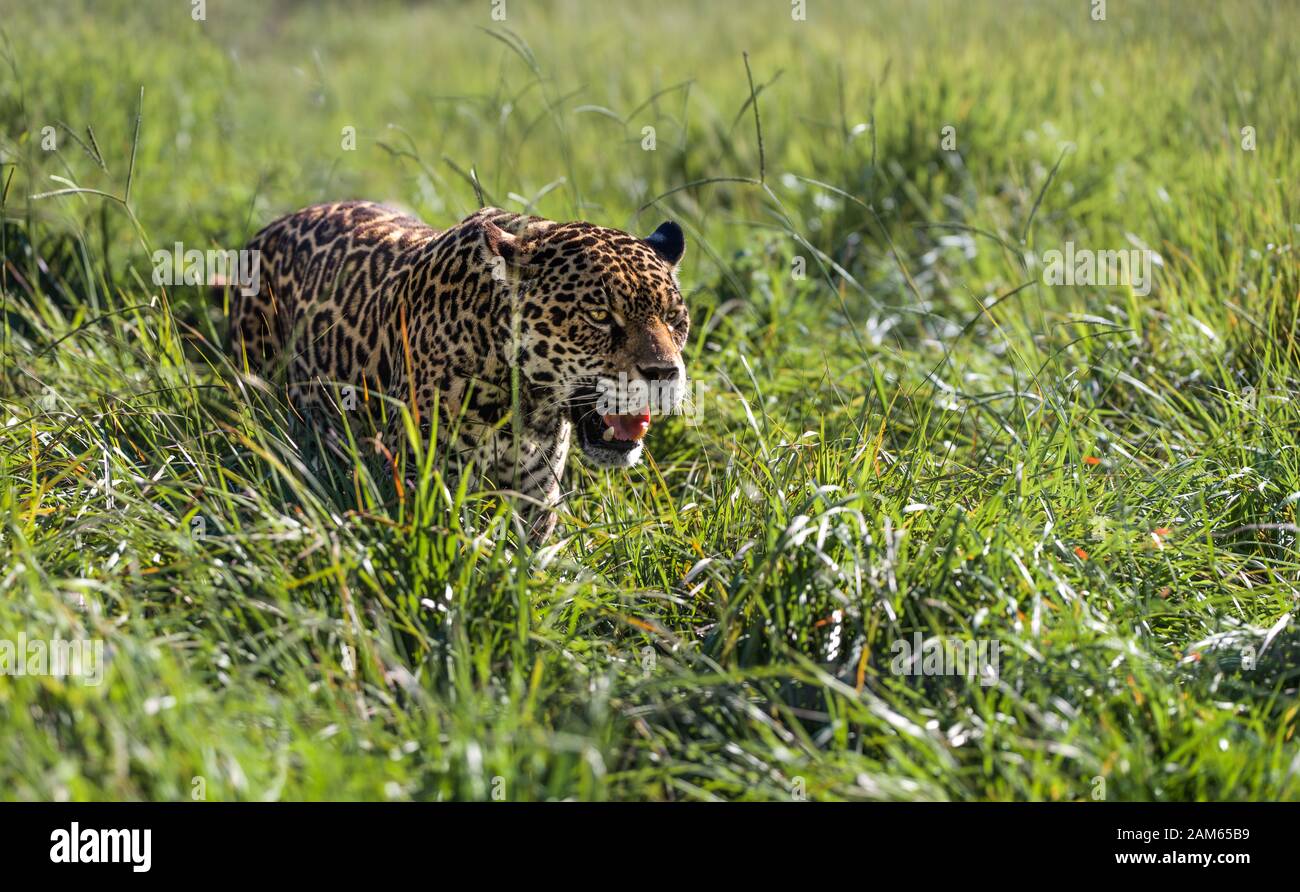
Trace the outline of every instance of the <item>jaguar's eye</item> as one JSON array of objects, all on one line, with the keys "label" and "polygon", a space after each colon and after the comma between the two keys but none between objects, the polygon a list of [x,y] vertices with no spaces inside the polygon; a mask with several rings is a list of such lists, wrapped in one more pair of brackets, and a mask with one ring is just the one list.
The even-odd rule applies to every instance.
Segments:
[{"label": "jaguar's eye", "polygon": [[594,324],[601,325],[608,324],[612,317],[611,311],[604,309],[595,309],[588,311],[588,317]]}]

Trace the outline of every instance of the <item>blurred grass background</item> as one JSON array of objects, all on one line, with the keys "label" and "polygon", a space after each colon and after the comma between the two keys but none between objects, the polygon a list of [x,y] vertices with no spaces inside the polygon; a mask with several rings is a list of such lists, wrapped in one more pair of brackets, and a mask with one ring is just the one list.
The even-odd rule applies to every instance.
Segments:
[{"label": "blurred grass background", "polygon": [[[802,22],[786,3],[528,3],[422,3],[207,2],[201,22],[190,0],[0,3],[3,367],[0,377],[0,638],[103,638],[110,654],[105,684],[0,675],[0,796],[20,798],[336,798],[1174,799],[1297,798],[1297,652],[1297,387],[1297,7],[1260,2],[1110,2],[1101,22],[1089,2],[809,2]],[[694,315],[687,365],[707,394],[700,419],[655,425],[646,465],[622,476],[573,468],[574,495],[558,541],[540,552],[517,544],[508,505],[428,471],[417,493],[399,500],[363,464],[313,462],[287,429],[282,406],[220,364],[223,313],[194,288],[152,286],[151,248],[235,248],[273,217],[316,201],[361,197],[400,204],[443,226],[478,207],[475,179],[489,204],[646,232],[671,217],[689,232],[682,277]],[[1149,248],[1159,256],[1154,289],[1045,286],[1041,255],[1068,242],[1093,250]],[[891,647],[914,635],[1000,643],[999,683],[891,674]]]}]

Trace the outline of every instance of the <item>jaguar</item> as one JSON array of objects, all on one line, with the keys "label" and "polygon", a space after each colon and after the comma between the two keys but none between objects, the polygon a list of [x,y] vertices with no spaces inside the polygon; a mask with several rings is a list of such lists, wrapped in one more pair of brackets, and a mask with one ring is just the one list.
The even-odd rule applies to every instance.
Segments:
[{"label": "jaguar", "polygon": [[[691,322],[676,274],[686,246],[680,225],[666,221],[645,238],[583,221],[562,222],[486,207],[441,231],[399,210],[371,202],[351,201],[312,206],[277,219],[255,235],[246,247],[259,262],[259,286],[254,294],[232,291],[228,349],[243,372],[282,382],[294,409],[307,423],[329,423],[330,414],[346,411],[344,396],[380,394],[405,407],[421,438],[435,437],[457,471],[475,467],[492,485],[518,494],[533,539],[551,537],[564,496],[564,473],[572,439],[587,462],[598,468],[630,468],[640,461],[653,416],[675,411],[685,394],[686,374],[682,353]],[[376,447],[394,464],[412,449],[401,409],[373,428]]]}]

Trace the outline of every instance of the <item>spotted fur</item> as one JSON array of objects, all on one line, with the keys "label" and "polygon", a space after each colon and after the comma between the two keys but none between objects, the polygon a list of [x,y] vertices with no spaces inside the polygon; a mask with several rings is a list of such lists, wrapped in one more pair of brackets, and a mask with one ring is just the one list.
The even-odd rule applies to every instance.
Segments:
[{"label": "spotted fur", "polygon": [[[442,232],[398,211],[365,201],[313,206],[270,223],[247,246],[260,253],[260,291],[234,297],[229,349],[251,371],[269,378],[284,377],[293,405],[312,419],[336,410],[339,389],[385,394],[408,405],[427,436],[433,420],[457,465],[471,464],[501,488],[516,490],[535,507],[533,533],[543,539],[554,527],[566,459],[576,426],[584,456],[599,466],[631,466],[641,457],[641,443],[609,442],[593,403],[596,384],[615,381],[666,381],[680,393],[686,379],[681,353],[690,323],[674,271],[685,247],[680,228],[668,222],[647,239],[583,222],[560,223],[486,207]],[[393,453],[407,441],[397,412],[382,438]]]}]

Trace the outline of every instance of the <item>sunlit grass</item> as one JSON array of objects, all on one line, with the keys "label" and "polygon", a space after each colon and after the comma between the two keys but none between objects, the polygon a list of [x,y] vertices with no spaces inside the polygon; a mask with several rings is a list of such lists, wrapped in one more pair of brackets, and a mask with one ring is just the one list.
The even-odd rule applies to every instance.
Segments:
[{"label": "sunlit grass", "polygon": [[[208,21],[192,22],[189,3],[56,2],[6,15],[0,92],[4,321],[0,408],[0,638],[102,638],[110,654],[105,684],[0,675],[0,789],[7,798],[190,798],[255,798],[760,799],[1227,799],[1300,797],[1296,607],[1299,401],[1296,12],[1266,4],[1112,3],[1105,23],[1079,3],[811,3],[808,22],[790,22],[787,5],[511,4],[503,24],[482,4],[436,7],[208,3]],[[523,545],[509,501],[429,464],[412,491],[395,490],[368,455],[333,460],[294,427],[278,392],[240,375],[222,359],[223,312],[196,289],[154,287],[148,250],[172,245],[235,248],[272,216],[318,200],[363,197],[400,203],[443,225],[477,207],[476,182],[488,202],[647,232],[671,216],[689,232],[683,280],[694,315],[687,365],[703,389],[699,415],[655,425],[644,465],[624,475],[573,467],[568,513],[547,548]],[[1149,247],[1160,255],[1153,289],[1045,286],[1041,256],[1068,241],[1097,250]],[[891,673],[892,648],[916,634],[1000,644],[998,683]],[[764,140],[758,141],[742,51],[748,51]]]}]

